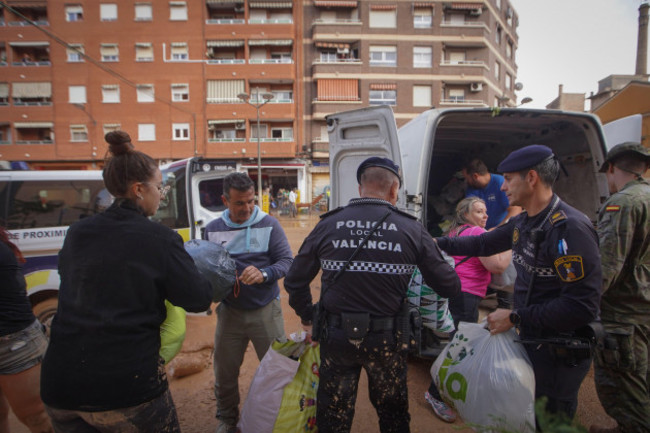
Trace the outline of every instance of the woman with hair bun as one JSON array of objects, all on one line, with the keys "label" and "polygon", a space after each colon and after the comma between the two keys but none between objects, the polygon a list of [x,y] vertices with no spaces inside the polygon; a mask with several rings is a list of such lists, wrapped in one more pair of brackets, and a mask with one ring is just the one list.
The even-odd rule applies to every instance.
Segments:
[{"label": "woman with hair bun", "polygon": [[174,231],[149,219],[156,211],[167,191],[162,182],[162,175],[154,160],[146,154],[135,150],[128,134],[122,131],[113,131],[105,135],[112,156],[107,160],[103,172],[105,186],[115,199],[112,205],[104,212],[71,225],[59,255],[59,272],[61,279],[58,310],[52,322],[50,344],[42,366],[41,395],[56,432],[180,432],[179,423],[166,378],[163,359],[160,355],[160,327],[166,317],[165,300],[188,311],[199,312],[207,310],[211,303],[212,290],[209,282],[200,274],[191,258],[185,251],[181,237]]},{"label": "woman with hair bun", "polygon": [[26,283],[21,270],[21,265],[25,260],[16,245],[9,240],[9,234],[4,227],[0,226],[0,318],[0,432],[9,433],[9,406],[20,420],[33,433],[48,433],[53,432],[49,419],[39,395],[39,383],[41,364],[47,345],[47,339],[41,324],[34,315],[26,290]]}]

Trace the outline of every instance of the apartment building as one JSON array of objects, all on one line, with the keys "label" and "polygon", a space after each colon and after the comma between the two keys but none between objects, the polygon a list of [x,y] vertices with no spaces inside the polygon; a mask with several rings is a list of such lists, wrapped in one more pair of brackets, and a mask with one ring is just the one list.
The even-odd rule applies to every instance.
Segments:
[{"label": "apartment building", "polygon": [[241,163],[256,180],[259,136],[263,183],[277,188],[298,186],[306,199],[328,184],[326,114],[376,104],[392,105],[400,126],[428,107],[515,105],[517,17],[508,0],[442,1],[304,0],[196,0],[189,1],[143,0],[5,0],[0,9],[0,160],[25,161],[35,169],[100,167],[106,151],[103,134],[118,127],[130,133],[137,148],[162,161],[201,155]]}]

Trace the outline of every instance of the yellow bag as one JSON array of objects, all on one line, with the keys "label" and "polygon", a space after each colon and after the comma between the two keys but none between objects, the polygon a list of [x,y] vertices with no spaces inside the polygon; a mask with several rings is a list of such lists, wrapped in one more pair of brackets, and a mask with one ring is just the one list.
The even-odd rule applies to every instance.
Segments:
[{"label": "yellow bag", "polygon": [[180,352],[186,333],[186,313],[183,308],[172,305],[169,301],[165,300],[165,304],[167,311],[167,316],[160,328],[161,346],[159,354],[164,360],[166,365],[170,361]]}]

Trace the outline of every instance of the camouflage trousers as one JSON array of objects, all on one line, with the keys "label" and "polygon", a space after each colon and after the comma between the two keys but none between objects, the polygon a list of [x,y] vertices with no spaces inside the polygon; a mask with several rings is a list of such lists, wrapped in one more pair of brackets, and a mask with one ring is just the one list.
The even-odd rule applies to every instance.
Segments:
[{"label": "camouflage trousers", "polygon": [[604,322],[607,338],[605,348],[597,351],[595,363],[595,382],[599,398],[607,413],[617,421],[621,430],[626,433],[650,432],[650,325],[639,325]]}]

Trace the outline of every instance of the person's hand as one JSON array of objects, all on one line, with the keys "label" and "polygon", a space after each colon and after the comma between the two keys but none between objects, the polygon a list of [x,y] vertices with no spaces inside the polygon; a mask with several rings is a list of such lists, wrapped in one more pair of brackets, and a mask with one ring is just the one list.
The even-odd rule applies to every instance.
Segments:
[{"label": "person's hand", "polygon": [[491,313],[487,316],[487,320],[488,330],[490,331],[491,335],[495,335],[504,332],[508,330],[514,326],[510,320],[510,313],[513,311],[509,309],[498,309]]},{"label": "person's hand", "polygon": [[305,340],[308,343],[313,347],[317,346],[318,342],[312,340],[312,335],[313,325],[311,321],[309,322],[305,322],[301,320],[301,324],[302,328],[306,333]]},{"label": "person's hand", "polygon": [[250,285],[262,283],[264,282],[264,277],[259,269],[251,265],[244,269],[239,277],[239,281],[245,284]]}]

